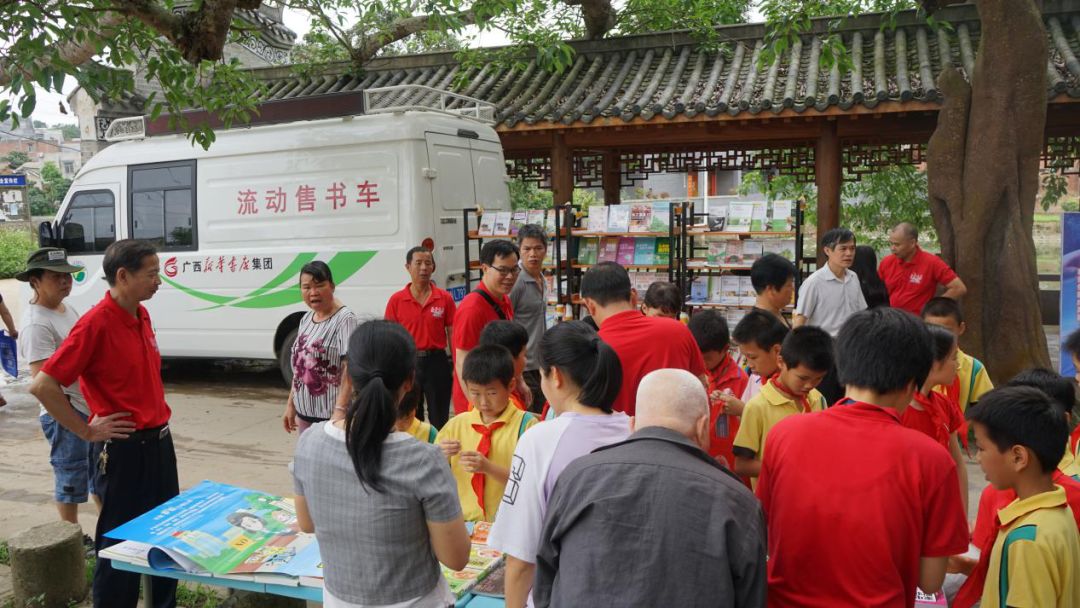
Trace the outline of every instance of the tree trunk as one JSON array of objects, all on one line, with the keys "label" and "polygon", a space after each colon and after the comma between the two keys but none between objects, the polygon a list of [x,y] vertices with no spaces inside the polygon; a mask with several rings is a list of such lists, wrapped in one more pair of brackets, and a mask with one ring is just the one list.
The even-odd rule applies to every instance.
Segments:
[{"label": "tree trunk", "polygon": [[1040,10],[1035,0],[977,0],[982,32],[970,86],[955,69],[947,68],[938,81],[946,99],[928,148],[928,173],[931,208],[944,256],[969,288],[963,302],[968,330],[962,342],[964,349],[985,362],[995,382],[1005,381],[1024,368],[1051,365],[1039,305],[1036,258],[1032,232],[1047,109],[1047,38]]}]

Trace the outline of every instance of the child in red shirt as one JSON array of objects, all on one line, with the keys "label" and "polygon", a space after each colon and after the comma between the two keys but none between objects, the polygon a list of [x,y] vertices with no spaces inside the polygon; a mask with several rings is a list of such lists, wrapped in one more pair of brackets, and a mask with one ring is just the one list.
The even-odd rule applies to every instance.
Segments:
[{"label": "child in red shirt", "polygon": [[688,326],[702,353],[709,382],[710,424],[711,433],[709,453],[731,471],[734,465],[733,440],[738,430],[739,420],[737,416],[725,412],[724,396],[742,395],[749,380],[748,376],[737,364],[730,353],[730,336],[725,317],[715,310],[705,309],[691,316]]},{"label": "child in red shirt", "polygon": [[947,449],[956,464],[964,512],[967,513],[968,501],[966,464],[959,445],[958,431],[963,427],[963,419],[958,404],[951,398],[933,389],[938,385],[950,386],[956,377],[958,344],[954,334],[940,326],[928,324],[933,346],[934,362],[926,379],[900,417],[904,426],[921,432],[929,436]]}]

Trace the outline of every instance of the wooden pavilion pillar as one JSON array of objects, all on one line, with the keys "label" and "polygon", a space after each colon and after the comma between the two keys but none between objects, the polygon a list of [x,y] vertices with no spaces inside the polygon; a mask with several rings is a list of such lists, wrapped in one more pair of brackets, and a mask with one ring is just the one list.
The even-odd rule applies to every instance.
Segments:
[{"label": "wooden pavilion pillar", "polygon": [[603,164],[602,169],[602,179],[604,202],[607,205],[616,205],[621,203],[621,194],[620,190],[621,182],[621,172],[620,155],[614,151],[608,151],[603,153],[602,160]]},{"label": "wooden pavilion pillar", "polygon": [[572,150],[566,145],[565,136],[561,133],[556,133],[552,135],[551,162],[551,187],[553,194],[553,201],[556,206],[572,202],[572,193],[574,185],[573,163]]},{"label": "wooden pavilion pillar", "polygon": [[[817,234],[818,240],[827,231],[839,226],[842,177],[841,145],[837,130],[837,122],[833,120],[823,124],[821,132],[816,142],[815,153],[815,166],[817,194]],[[817,258],[819,266],[825,262],[824,251],[817,246]]]}]

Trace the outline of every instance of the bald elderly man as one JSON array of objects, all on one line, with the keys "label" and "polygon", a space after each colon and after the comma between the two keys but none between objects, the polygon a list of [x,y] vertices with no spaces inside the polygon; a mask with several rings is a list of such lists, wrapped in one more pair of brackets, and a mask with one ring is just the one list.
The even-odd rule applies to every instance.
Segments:
[{"label": "bald elderly man", "polygon": [[759,607],[766,605],[766,536],[761,504],[737,478],[707,454],[710,434],[706,393],[697,377],[685,370],[660,369],[643,376],[636,395],[636,416],[630,420],[633,433],[626,441],[601,448],[569,464],[556,483],[548,508],[537,559],[533,598],[535,606],[676,606],[683,608],[724,606]]},{"label": "bald elderly man", "polygon": [[956,274],[940,257],[922,250],[918,244],[918,230],[914,225],[904,222],[894,227],[889,235],[891,255],[884,258],[879,267],[879,274],[887,288],[891,306],[908,311],[917,316],[921,315],[923,307],[934,297],[939,285],[944,287],[943,297],[957,300],[966,294],[966,286]]}]

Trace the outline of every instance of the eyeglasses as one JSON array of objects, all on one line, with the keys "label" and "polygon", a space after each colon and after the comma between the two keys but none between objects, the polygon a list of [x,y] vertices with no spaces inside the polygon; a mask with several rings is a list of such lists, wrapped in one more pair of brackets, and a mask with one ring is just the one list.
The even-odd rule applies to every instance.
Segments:
[{"label": "eyeglasses", "polygon": [[504,277],[508,276],[517,275],[522,269],[518,266],[514,266],[509,268],[497,266],[489,266],[489,268],[494,270],[499,273],[500,276]]}]

